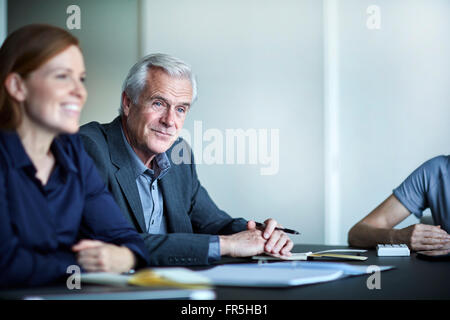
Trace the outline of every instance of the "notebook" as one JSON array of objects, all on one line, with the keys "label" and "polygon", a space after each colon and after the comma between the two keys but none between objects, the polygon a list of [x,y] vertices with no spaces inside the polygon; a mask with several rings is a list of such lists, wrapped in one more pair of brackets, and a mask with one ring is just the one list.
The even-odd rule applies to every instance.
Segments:
[{"label": "notebook", "polygon": [[[292,253],[292,255],[287,257],[279,255],[271,254],[267,254],[254,256],[251,258],[255,260],[266,261],[270,261],[275,260],[279,261],[283,260],[290,261],[302,261],[316,259],[323,259],[344,260],[348,260],[363,261],[367,260],[367,257],[359,255],[361,253],[367,252],[367,250],[357,249],[333,249],[315,252]],[[346,253],[356,253],[356,255],[352,254],[343,254]]]}]

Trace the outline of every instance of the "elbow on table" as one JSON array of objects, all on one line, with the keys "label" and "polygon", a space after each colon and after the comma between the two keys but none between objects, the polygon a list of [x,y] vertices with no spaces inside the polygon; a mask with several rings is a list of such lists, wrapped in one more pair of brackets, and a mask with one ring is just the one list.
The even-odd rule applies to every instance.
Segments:
[{"label": "elbow on table", "polygon": [[347,241],[350,247],[363,247],[359,240],[358,233],[359,235],[359,223],[356,223],[348,232],[347,237]]}]

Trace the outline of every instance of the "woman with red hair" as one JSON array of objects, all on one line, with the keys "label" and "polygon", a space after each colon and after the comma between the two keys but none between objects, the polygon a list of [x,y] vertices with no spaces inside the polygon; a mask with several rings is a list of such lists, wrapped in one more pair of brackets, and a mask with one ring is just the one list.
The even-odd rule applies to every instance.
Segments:
[{"label": "woman with red hair", "polygon": [[78,265],[85,271],[125,272],[147,264],[148,258],[144,244],[139,235],[124,217],[100,177],[93,162],[85,152],[78,134],[80,113],[87,98],[84,61],[77,39],[65,30],[47,25],[30,25],[13,32],[5,41],[0,50],[0,260],[0,287],[11,287],[40,285],[62,280],[68,276],[67,268],[72,265]]}]

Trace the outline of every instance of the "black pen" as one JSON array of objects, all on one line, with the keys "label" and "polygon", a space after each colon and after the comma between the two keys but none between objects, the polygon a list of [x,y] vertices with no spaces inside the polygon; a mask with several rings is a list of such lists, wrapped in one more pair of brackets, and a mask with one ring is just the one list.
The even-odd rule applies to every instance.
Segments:
[{"label": "black pen", "polygon": [[[281,228],[277,227],[274,229],[278,230],[283,231],[290,234],[298,234],[299,236],[300,232],[298,232],[298,231],[286,228]],[[260,227],[265,228],[266,226],[265,224],[257,222],[255,222],[257,227]]]}]

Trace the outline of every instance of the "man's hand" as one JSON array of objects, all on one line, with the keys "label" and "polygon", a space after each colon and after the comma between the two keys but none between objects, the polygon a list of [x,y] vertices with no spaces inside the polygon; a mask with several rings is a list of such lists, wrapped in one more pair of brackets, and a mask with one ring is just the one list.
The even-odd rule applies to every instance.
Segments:
[{"label": "man's hand", "polygon": [[111,272],[118,273],[127,272],[135,266],[135,257],[131,250],[124,246],[118,246],[95,240],[82,240],[72,247],[72,251],[77,252],[77,261],[87,272]]},{"label": "man's hand", "polygon": [[440,228],[440,226],[436,226],[421,224],[415,224],[397,231],[397,239],[401,242],[407,244],[411,249],[415,251],[428,250],[437,250],[449,247],[450,243],[450,235],[445,231]]},{"label": "man's hand", "polygon": [[[263,237],[267,240],[264,247],[265,252],[272,254],[286,256],[290,256],[292,252],[290,252],[293,247],[293,243],[291,239],[282,231],[274,229],[277,227],[282,228],[282,226],[278,224],[276,220],[272,219],[267,219],[264,223],[266,227],[263,232]],[[250,231],[256,229],[256,223],[252,220],[250,220],[247,225],[247,227]]]},{"label": "man's hand", "polygon": [[264,245],[266,241],[262,236],[262,231],[257,229],[252,229],[226,236],[223,235],[219,236],[220,242],[220,247],[221,255],[226,255],[234,257],[247,257],[260,254],[264,252]]}]

